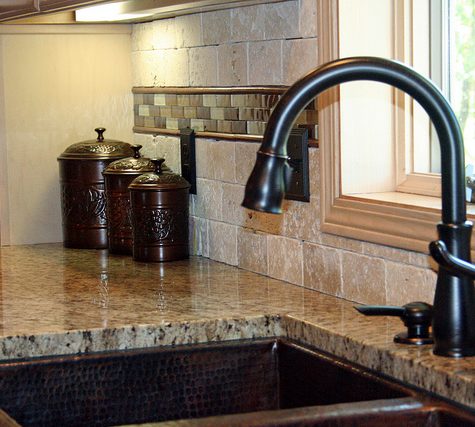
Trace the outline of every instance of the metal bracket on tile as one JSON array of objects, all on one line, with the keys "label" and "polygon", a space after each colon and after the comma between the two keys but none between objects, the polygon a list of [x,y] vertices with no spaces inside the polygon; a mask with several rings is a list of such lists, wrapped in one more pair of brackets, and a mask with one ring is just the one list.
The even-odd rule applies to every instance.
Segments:
[{"label": "metal bracket on tile", "polygon": [[181,165],[181,172],[183,177],[189,182],[191,186],[190,190],[190,194],[197,194],[196,185],[196,167],[195,144],[195,133],[193,129],[189,128],[181,128],[180,131],[180,143]]},{"label": "metal bracket on tile", "polygon": [[287,145],[287,153],[289,157],[288,163],[292,168],[290,184],[286,190],[285,199],[294,200],[305,202],[310,202],[309,177],[308,144],[308,129],[304,128],[293,128],[290,134]]}]

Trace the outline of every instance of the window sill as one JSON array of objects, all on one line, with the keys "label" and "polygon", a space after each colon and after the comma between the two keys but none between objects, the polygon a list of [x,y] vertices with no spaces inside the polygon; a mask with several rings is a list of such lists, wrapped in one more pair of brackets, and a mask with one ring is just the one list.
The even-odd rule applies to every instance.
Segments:
[{"label": "window sill", "polygon": [[[428,209],[432,211],[440,212],[441,206],[441,199],[438,197],[428,196],[398,192],[383,192],[379,193],[365,193],[342,196],[358,199],[362,199],[376,202],[389,203],[394,205],[410,207],[417,209]],[[474,221],[475,219],[475,204],[467,204],[467,215],[469,220]]]},{"label": "window sill", "polygon": [[[357,239],[421,252],[428,253],[428,243],[438,238],[436,229],[436,225],[440,222],[440,198],[393,192],[368,194],[345,195],[333,199],[332,203],[326,205],[322,213],[322,231]],[[470,220],[475,220],[475,208],[472,204],[468,210]],[[474,238],[472,240],[472,251],[475,250]]]}]

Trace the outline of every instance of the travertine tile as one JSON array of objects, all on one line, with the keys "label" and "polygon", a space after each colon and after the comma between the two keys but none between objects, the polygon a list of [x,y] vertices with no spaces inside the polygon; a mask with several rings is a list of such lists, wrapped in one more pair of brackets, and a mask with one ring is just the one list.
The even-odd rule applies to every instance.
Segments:
[{"label": "travertine tile", "polygon": [[[156,143],[155,153],[154,157],[161,157],[165,158],[166,164],[172,171],[176,173],[181,174],[180,142],[179,138],[160,135],[155,137],[155,145]],[[152,143],[153,145],[153,138]]]},{"label": "travertine tile", "polygon": [[268,264],[268,272],[269,276],[293,283],[299,285],[303,285],[303,271],[302,267],[303,253],[303,246],[301,241],[284,237],[272,235],[267,235],[267,242]]},{"label": "travertine tile", "polygon": [[175,105],[173,106],[172,107],[172,116],[175,118],[184,118],[184,108],[183,106]]},{"label": "travertine tile", "polygon": [[249,43],[249,85],[278,85],[282,84],[282,40],[276,40],[272,41],[268,41]]},{"label": "travertine tile", "polygon": [[227,43],[231,41],[231,9],[209,12],[202,14],[203,43],[206,45],[214,45]]},{"label": "travertine tile", "polygon": [[153,117],[145,117],[147,116],[143,117],[143,126],[146,127],[154,127],[155,121]]},{"label": "travertine tile", "polygon": [[240,41],[263,40],[265,32],[265,21],[267,12],[266,5],[258,5],[252,6],[231,9],[231,39],[236,42]]},{"label": "travertine tile", "polygon": [[223,184],[223,190],[222,215],[223,221],[251,229],[274,234],[281,234],[283,226],[283,215],[277,215],[259,212],[247,209],[241,206],[244,195],[244,187],[240,185],[230,184]]},{"label": "travertine tile", "polygon": [[248,121],[247,124],[247,133],[253,135],[263,135],[265,131],[266,126],[266,122],[252,121]]},{"label": "travertine tile", "polygon": [[315,197],[311,197],[311,202],[302,202],[290,200],[285,201],[286,212],[284,213],[283,235],[294,238],[316,243],[321,242],[320,223],[319,213],[320,213],[319,199]]},{"label": "travertine tile", "polygon": [[222,142],[212,141],[208,147],[209,159],[208,161],[209,173],[212,178],[221,181],[233,183],[236,181],[235,174],[235,144],[231,141]]},{"label": "travertine tile", "polygon": [[153,22],[150,22],[132,26],[131,43],[131,48],[132,52],[148,50],[153,50],[153,45],[154,27]]},{"label": "travertine tile", "polygon": [[319,149],[315,148],[309,148],[308,154],[309,158],[309,177],[310,185],[309,183],[310,192],[311,196],[320,198],[320,153]]},{"label": "travertine tile", "polygon": [[326,233],[322,233],[320,238],[322,244],[338,248],[361,253],[362,252],[363,242],[358,240],[348,238]]},{"label": "travertine tile", "polygon": [[179,128],[178,119],[174,118],[166,118],[166,128],[169,129],[173,129],[178,130]]},{"label": "travertine tile", "polygon": [[231,107],[231,95],[229,94],[217,94],[216,97],[216,106],[219,107]]},{"label": "travertine tile", "polygon": [[204,131],[205,129],[204,120],[202,119],[191,119],[190,126],[192,128],[196,131]]},{"label": "travertine tile", "polygon": [[178,94],[177,96],[177,100],[178,106],[184,107],[190,105],[190,95],[188,94]]},{"label": "travertine tile", "polygon": [[197,197],[196,197],[194,214],[199,217],[216,220],[221,220],[222,216],[223,192],[223,184],[218,181],[197,178]]},{"label": "travertine tile", "polygon": [[139,108],[138,114],[141,116],[150,116],[150,106],[148,105],[140,105]]},{"label": "travertine tile", "polygon": [[427,268],[431,267],[431,268],[435,269],[436,265],[435,261],[433,260],[431,256],[426,253],[410,252],[409,253],[409,263],[415,266],[423,267]]},{"label": "travertine tile", "polygon": [[156,50],[163,49],[173,49],[177,47],[176,38],[175,19],[163,19],[161,20],[157,20],[152,22],[152,49]]},{"label": "travertine tile", "polygon": [[359,303],[370,304],[386,304],[385,277],[385,263],[382,259],[374,258],[346,251],[341,251],[342,277],[342,297]]},{"label": "travertine tile", "polygon": [[241,268],[262,274],[267,274],[267,235],[256,231],[238,227],[238,266]]},{"label": "travertine tile", "polygon": [[265,40],[295,38],[299,36],[299,4],[298,0],[294,0],[292,1],[280,2],[267,5],[266,9],[265,28]]},{"label": "travertine tile", "polygon": [[406,250],[391,247],[367,242],[363,242],[363,253],[372,256],[383,258],[387,260],[398,261],[398,262],[409,263],[410,257],[411,252]]},{"label": "travertine tile", "polygon": [[299,17],[299,22],[300,36],[304,38],[315,37],[317,36],[317,2],[314,0],[300,0]]},{"label": "travertine tile", "polygon": [[189,49],[190,65],[190,86],[212,86],[217,84],[218,69],[217,62],[217,52],[216,47],[213,46],[209,47],[200,47]]},{"label": "travertine tile", "polygon": [[291,85],[310,71],[318,66],[318,59],[317,52],[318,46],[316,38],[309,38],[311,39],[293,40],[283,40],[283,84]]},{"label": "travertine tile", "polygon": [[226,86],[240,86],[248,84],[247,65],[247,44],[243,43],[239,43],[235,44],[219,45],[218,47],[218,84]]},{"label": "travertine tile", "polygon": [[190,216],[189,226],[190,228],[190,236],[189,240],[190,246],[190,254],[192,255],[208,257],[209,256],[208,235],[208,224],[206,219],[192,216]]},{"label": "travertine tile", "polygon": [[211,119],[222,120],[224,120],[224,108],[211,107],[210,110]]},{"label": "travertine tile", "polygon": [[197,109],[196,107],[186,106],[184,108],[184,117],[192,119],[190,118],[196,119],[197,117]]},{"label": "travertine tile", "polygon": [[177,47],[191,47],[204,45],[203,44],[201,26],[201,14],[190,14],[188,15],[178,16],[175,18],[176,36],[176,43]]},{"label": "travertine tile", "polygon": [[236,182],[240,184],[245,185],[248,179],[256,161],[256,154],[261,144],[255,143],[245,143],[237,142],[235,146],[236,164],[235,163],[236,177]]},{"label": "travertine tile", "polygon": [[245,134],[247,131],[247,122],[243,121],[229,121],[231,124],[231,129],[232,133],[241,134]]},{"label": "travertine tile", "polygon": [[164,86],[190,86],[189,75],[189,70],[188,49],[168,49],[161,52],[163,57],[161,61],[157,64],[161,70],[164,70]]},{"label": "travertine tile", "polygon": [[231,123],[230,121],[218,120],[217,121],[217,131],[221,133],[232,133],[232,128]]},{"label": "travertine tile", "polygon": [[153,157],[155,153],[151,151],[151,147],[154,147],[153,142],[153,136],[148,134],[133,133],[133,143],[136,144],[142,145],[142,147],[140,151],[141,155],[145,157]]},{"label": "travertine tile", "polygon": [[164,85],[164,78],[160,69],[160,55],[154,51],[136,51],[131,53],[132,61],[132,86],[153,86]]},{"label": "travertine tile", "polygon": [[210,172],[209,153],[209,147],[212,142],[209,140],[202,138],[196,140],[195,150],[196,164],[196,171],[197,177],[202,178],[212,179],[212,176]]},{"label": "travertine tile", "polygon": [[208,221],[209,251],[209,258],[232,265],[237,265],[237,227],[233,225],[215,221]]},{"label": "travertine tile", "polygon": [[341,286],[342,282],[341,275],[342,275],[341,266],[341,251],[336,249],[315,244],[305,243],[303,245],[304,273],[304,286],[313,289],[335,296],[341,296],[342,292]]},{"label": "travertine tile", "polygon": [[437,276],[435,272],[429,269],[416,267],[409,265],[386,260],[386,294],[387,304],[394,305],[402,305],[416,301],[421,301],[433,304]]},{"label": "travertine tile", "polygon": [[216,107],[217,105],[217,95],[213,94],[204,94],[203,97],[203,106],[211,108],[212,107]]}]

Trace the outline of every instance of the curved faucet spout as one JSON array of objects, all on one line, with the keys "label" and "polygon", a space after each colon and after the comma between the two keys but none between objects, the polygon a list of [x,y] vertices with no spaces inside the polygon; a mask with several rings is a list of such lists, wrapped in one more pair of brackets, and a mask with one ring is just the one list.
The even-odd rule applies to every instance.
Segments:
[{"label": "curved faucet spout", "polygon": [[[308,103],[320,93],[336,85],[351,81],[368,80],[386,83],[400,89],[410,95],[421,104],[433,122],[441,145],[442,223],[438,225],[439,237],[453,256],[470,263],[471,223],[466,221],[464,161],[463,138],[454,112],[440,91],[428,80],[410,68],[400,63],[382,58],[366,57],[356,57],[337,60],[324,65],[309,73],[289,88],[277,104],[269,120],[254,168],[247,183],[243,207],[280,214],[283,196],[285,192],[285,172],[288,167],[286,145],[290,131],[295,120]],[[455,272],[440,265],[434,304],[433,332],[435,341],[434,353],[442,355],[455,357],[475,355],[475,293],[471,278],[459,271]]]}]

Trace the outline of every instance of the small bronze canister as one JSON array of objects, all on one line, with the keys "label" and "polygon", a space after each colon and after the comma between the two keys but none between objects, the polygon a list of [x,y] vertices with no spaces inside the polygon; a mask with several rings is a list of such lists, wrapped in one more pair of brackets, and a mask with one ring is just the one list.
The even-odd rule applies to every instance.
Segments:
[{"label": "small bronze canister", "polygon": [[129,157],[117,160],[109,164],[103,173],[105,181],[105,185],[107,205],[107,221],[109,252],[111,253],[132,255],[133,240],[130,205],[130,195],[128,187],[135,178],[147,172],[153,172],[155,169],[154,165],[149,158],[141,157],[140,153],[141,145],[131,145],[134,152],[133,157]]},{"label": "small bronze canister", "polygon": [[107,236],[107,223],[105,190],[102,172],[110,162],[134,154],[129,144],[121,141],[104,139],[104,128],[95,128],[98,135],[97,140],[89,140],[76,143],[68,147],[58,158],[60,174],[60,181],[62,216],[63,241],[64,247],[77,248],[104,249],[108,247]]},{"label": "small bronze canister", "polygon": [[185,258],[189,256],[188,215],[188,199],[190,184],[181,176],[163,170],[164,159],[151,159],[155,166],[155,171],[141,175],[133,180],[129,187],[130,193],[133,234],[133,258],[138,261],[153,262],[171,261]]}]

